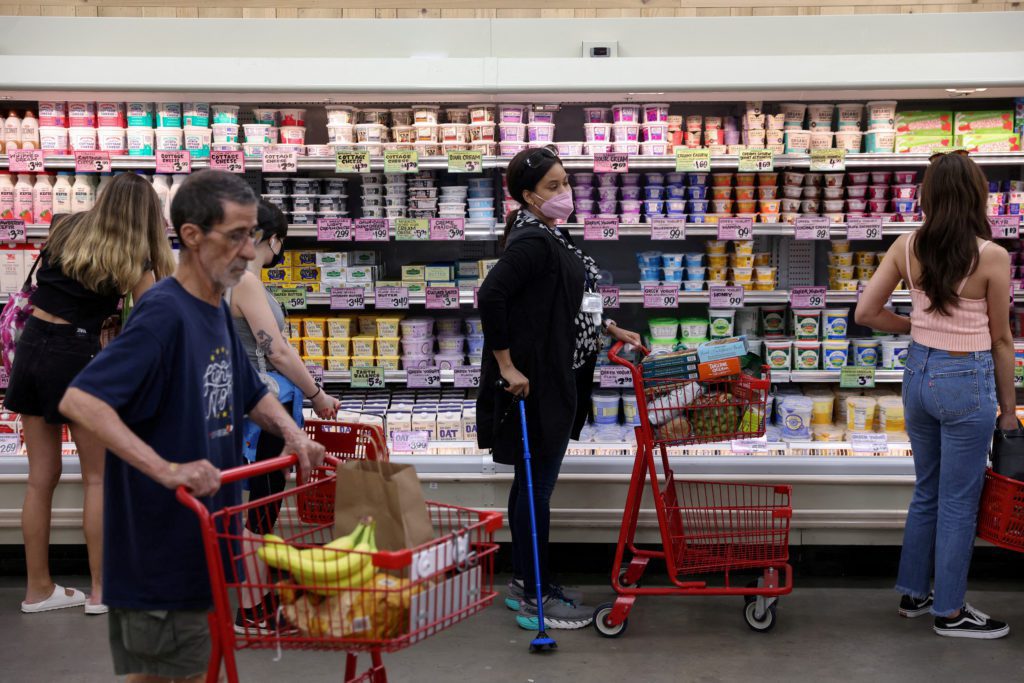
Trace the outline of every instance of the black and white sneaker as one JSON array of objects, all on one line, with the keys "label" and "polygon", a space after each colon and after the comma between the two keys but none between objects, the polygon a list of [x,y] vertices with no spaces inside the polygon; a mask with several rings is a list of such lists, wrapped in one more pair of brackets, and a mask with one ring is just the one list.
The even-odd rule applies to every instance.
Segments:
[{"label": "black and white sneaker", "polygon": [[906,618],[915,618],[929,613],[934,601],[934,594],[932,593],[923,599],[916,599],[906,595],[902,596],[898,611],[900,616]]},{"label": "black and white sneaker", "polygon": [[1004,637],[1009,634],[1009,627],[1006,623],[995,620],[966,603],[958,616],[952,618],[936,617],[934,624],[934,631],[941,636],[950,637],[980,639],[996,639]]}]

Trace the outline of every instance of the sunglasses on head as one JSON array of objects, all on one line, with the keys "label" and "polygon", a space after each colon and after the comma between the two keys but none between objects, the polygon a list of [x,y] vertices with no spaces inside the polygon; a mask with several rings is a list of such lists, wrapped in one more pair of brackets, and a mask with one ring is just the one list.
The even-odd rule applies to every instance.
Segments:
[{"label": "sunglasses on head", "polygon": [[967,150],[961,149],[957,149],[946,152],[936,152],[932,154],[929,158],[929,163],[933,162],[937,159],[947,155],[955,154],[955,155],[967,157],[969,154]]},{"label": "sunglasses on head", "polygon": [[524,159],[524,164],[529,168],[533,169],[538,167],[545,157],[552,159],[558,159],[557,149],[554,146],[550,145],[544,147],[538,148]]}]

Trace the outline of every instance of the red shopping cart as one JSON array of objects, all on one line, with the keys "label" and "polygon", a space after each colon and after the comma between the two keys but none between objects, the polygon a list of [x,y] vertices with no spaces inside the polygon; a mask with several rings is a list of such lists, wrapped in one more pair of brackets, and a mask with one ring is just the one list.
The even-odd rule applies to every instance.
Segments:
[{"label": "red shopping cart", "polygon": [[[414,549],[373,552],[360,544],[350,551],[334,550],[333,509],[336,480],[334,466],[344,458],[387,459],[384,435],[378,427],[337,423],[314,423],[306,428],[332,452],[324,466],[316,469],[308,482],[273,496],[210,513],[204,504],[179,487],[177,500],[195,512],[200,521],[213,598],[210,626],[213,647],[207,674],[208,683],[219,680],[222,662],[229,682],[238,682],[235,649],[346,650],[345,681],[387,682],[381,653],[401,650],[468,618],[491,604],[496,594],[493,588],[494,557],[498,548],[492,537],[503,521],[500,513],[475,510],[428,501],[436,538]],[[272,632],[247,628],[239,632],[234,627],[232,604],[257,604],[270,593],[279,627]],[[222,472],[223,484],[293,467],[296,456],[285,456]],[[273,508],[280,509],[272,537],[260,537],[243,530],[254,511],[259,519]],[[289,570],[271,570],[259,559],[276,552],[293,561]],[[358,652],[370,652],[371,667],[357,675]]]},{"label": "red shopping cart", "polygon": [[[791,487],[676,480],[670,464],[667,447],[764,436],[770,372],[764,367],[762,379],[743,374],[707,381],[691,378],[689,373],[653,372],[654,364],[642,363],[647,351],[638,349],[640,359],[635,365],[620,355],[624,344],[618,342],[609,353],[610,360],[630,369],[638,401],[637,449],[613,566],[612,585],[618,596],[614,602],[598,606],[594,614],[594,626],[603,637],[618,637],[626,630],[628,615],[638,596],[687,595],[735,595],[745,597],[744,617],[750,628],[761,633],[774,628],[777,598],[792,591],[792,570],[788,562],[788,541],[791,515]],[[636,547],[636,535],[644,492],[649,479],[660,535],[661,549],[649,550]],[[640,581],[652,558],[665,562],[670,586],[641,588]],[[734,572],[760,574],[749,584],[735,585]],[[655,457],[655,448],[660,452],[660,464]]]},{"label": "red shopping cart", "polygon": [[985,481],[982,495],[980,500],[977,529],[978,537],[996,546],[1018,552],[1024,552],[1024,482],[996,473],[991,469],[987,469],[985,476]]}]

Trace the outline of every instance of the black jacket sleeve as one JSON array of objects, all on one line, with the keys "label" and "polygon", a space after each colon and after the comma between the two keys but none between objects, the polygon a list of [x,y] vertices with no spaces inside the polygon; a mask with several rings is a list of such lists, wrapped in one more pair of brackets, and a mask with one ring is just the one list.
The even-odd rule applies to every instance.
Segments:
[{"label": "black jacket sleeve", "polygon": [[511,343],[509,327],[508,301],[535,280],[545,268],[549,252],[545,239],[542,235],[519,238],[510,244],[485,279],[478,293],[478,301],[482,325],[487,346],[493,350],[504,350],[509,348]]}]

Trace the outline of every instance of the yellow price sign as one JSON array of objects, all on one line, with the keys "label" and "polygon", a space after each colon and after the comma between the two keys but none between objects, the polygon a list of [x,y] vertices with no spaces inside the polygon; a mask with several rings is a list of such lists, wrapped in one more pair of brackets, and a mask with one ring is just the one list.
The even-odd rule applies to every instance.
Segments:
[{"label": "yellow price sign", "polygon": [[385,150],[384,155],[384,173],[403,173],[414,174],[418,172],[418,152],[411,150]]},{"label": "yellow price sign", "polygon": [[478,150],[452,150],[447,153],[448,163],[448,172],[453,173],[478,173],[482,172],[482,152]]},{"label": "yellow price sign", "polygon": [[840,172],[845,171],[845,167],[846,149],[816,149],[810,151],[810,170],[813,172]]},{"label": "yellow price sign", "polygon": [[741,172],[772,172],[774,169],[774,151],[766,149],[746,149],[739,152],[739,159],[738,170]]},{"label": "yellow price sign", "polygon": [[413,219],[403,218],[393,220],[393,225],[395,233],[395,239],[401,241],[413,241],[428,240],[430,236],[429,223],[429,219]]},{"label": "yellow price sign", "polygon": [[706,149],[696,149],[681,147],[675,148],[676,166],[676,172],[709,172],[711,168],[711,157],[710,150]]},{"label": "yellow price sign", "polygon": [[336,153],[336,173],[368,173],[370,170],[370,155],[368,151],[340,151]]}]

